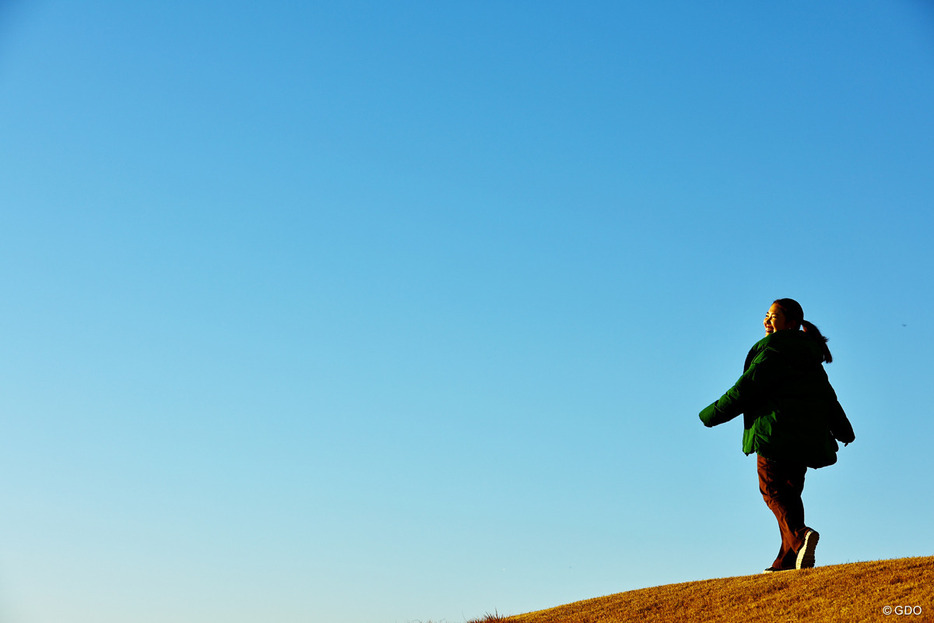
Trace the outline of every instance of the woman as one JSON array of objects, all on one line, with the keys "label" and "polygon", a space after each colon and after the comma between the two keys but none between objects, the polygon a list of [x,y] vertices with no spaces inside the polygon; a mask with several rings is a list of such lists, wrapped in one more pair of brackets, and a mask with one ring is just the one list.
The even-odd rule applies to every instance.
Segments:
[{"label": "woman", "polygon": [[802,498],[806,468],[822,468],[836,462],[837,441],[847,444],[854,440],[855,435],[821,364],[833,361],[825,338],[811,322],[805,321],[802,306],[792,299],[779,299],[772,304],[764,320],[766,336],[754,345],[747,356],[743,374],[731,389],[700,413],[700,420],[709,427],[726,422],[744,413],[743,450],[747,455],[756,452],[760,492],[778,521],[782,542],[778,555],[766,572],[814,567],[814,552],[820,535],[805,525]]}]

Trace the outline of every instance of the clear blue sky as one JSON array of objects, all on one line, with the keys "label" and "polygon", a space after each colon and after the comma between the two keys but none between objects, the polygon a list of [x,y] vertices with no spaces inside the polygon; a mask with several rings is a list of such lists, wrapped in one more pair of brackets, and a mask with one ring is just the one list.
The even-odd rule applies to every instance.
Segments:
[{"label": "clear blue sky", "polygon": [[641,587],[760,572],[779,548],[777,526],[757,491],[754,459],[740,453],[741,422],[705,430],[696,414],[735,382],[772,299],[793,296],[827,336],[836,361],[827,370],[858,435],[836,466],[808,474],[807,522],[822,533],[818,565],[934,554],[931,368],[934,251],[934,8],[922,1],[730,2],[142,2],[38,0],[0,3],[0,619],[14,623],[460,622],[492,612],[514,614]]}]

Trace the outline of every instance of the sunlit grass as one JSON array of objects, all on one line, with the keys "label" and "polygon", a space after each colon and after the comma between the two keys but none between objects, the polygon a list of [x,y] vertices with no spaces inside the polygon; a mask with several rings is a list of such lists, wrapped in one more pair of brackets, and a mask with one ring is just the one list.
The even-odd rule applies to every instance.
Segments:
[{"label": "sunlit grass", "polygon": [[638,590],[587,600],[536,612],[506,617],[494,614],[469,623],[618,623],[622,622],[667,623],[674,621],[745,623],[749,621],[817,622],[826,621],[881,621],[891,618],[920,622],[934,622],[934,557],[926,557],[846,564],[812,569],[683,583]]}]

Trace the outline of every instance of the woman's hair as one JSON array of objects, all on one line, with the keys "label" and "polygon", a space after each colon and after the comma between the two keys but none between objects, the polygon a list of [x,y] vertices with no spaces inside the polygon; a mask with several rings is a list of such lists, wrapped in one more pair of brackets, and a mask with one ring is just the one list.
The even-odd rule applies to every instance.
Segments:
[{"label": "woman's hair", "polygon": [[804,313],[800,304],[793,299],[787,298],[774,300],[773,304],[777,305],[781,308],[785,315],[786,319],[796,327],[801,327],[807,336],[820,343],[823,355],[823,361],[827,363],[832,362],[832,356],[827,345],[828,338],[822,335],[816,326],[809,322],[804,320]]}]

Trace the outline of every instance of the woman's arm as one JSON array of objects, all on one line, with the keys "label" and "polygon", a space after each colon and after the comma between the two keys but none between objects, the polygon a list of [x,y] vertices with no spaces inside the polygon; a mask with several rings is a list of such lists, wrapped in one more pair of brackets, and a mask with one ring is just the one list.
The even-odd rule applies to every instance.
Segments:
[{"label": "woman's arm", "polygon": [[757,354],[755,358],[749,363],[746,370],[733,386],[716,401],[701,411],[699,415],[701,420],[708,428],[731,420],[747,410],[749,406],[760,399],[765,385],[774,366],[776,354],[767,348]]}]

